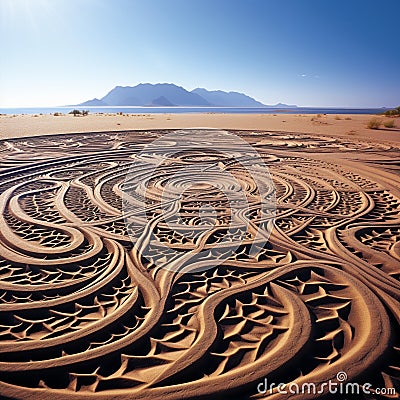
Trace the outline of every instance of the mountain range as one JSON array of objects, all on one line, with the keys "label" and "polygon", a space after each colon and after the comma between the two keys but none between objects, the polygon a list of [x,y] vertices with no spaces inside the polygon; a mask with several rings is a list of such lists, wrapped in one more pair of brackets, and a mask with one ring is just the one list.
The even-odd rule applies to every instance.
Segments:
[{"label": "mountain range", "polygon": [[79,104],[77,106],[152,106],[171,107],[175,106],[192,107],[264,107],[295,108],[295,105],[288,105],[280,103],[276,105],[268,106],[245,94],[233,91],[227,92],[219,90],[214,91],[210,91],[203,88],[197,88],[191,91],[185,89],[174,84],[164,83],[153,84],[147,83],[141,84],[132,87],[128,86],[117,86],[100,99],[95,98]]}]

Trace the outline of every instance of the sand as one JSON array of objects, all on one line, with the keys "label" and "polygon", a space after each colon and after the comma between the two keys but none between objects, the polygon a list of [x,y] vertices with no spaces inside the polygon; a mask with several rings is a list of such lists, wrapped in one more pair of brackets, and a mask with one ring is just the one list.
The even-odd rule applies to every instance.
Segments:
[{"label": "sand", "polygon": [[[366,128],[368,121],[376,116],[366,115],[341,115],[277,114],[224,114],[208,113],[200,114],[194,113],[192,114],[127,114],[122,115],[110,114],[90,114],[85,117],[75,117],[68,114],[56,117],[52,115],[39,115],[35,117],[31,115],[0,115],[0,138],[5,138],[65,133],[114,131],[152,129],[173,129],[203,127],[225,129],[247,129],[321,134],[341,137],[354,136],[354,138],[367,138],[378,141],[400,141],[400,118],[395,119],[397,127],[393,129],[383,128],[377,131]],[[382,121],[393,119],[379,116]]]},{"label": "sand", "polygon": [[[278,115],[191,115],[54,117],[50,116],[1,117],[0,169],[0,394],[6,398],[35,400],[116,399],[312,399],[319,396],[308,392],[297,395],[277,393],[276,384],[302,385],[309,382],[326,395],[328,382],[371,383],[370,390],[396,387],[399,378],[400,326],[400,191],[398,130],[366,130],[365,123],[371,116],[350,116],[351,120],[325,115],[312,122],[312,116]],[[223,127],[227,132],[203,129],[181,129],[190,126]],[[266,392],[265,379],[276,388]]]}]

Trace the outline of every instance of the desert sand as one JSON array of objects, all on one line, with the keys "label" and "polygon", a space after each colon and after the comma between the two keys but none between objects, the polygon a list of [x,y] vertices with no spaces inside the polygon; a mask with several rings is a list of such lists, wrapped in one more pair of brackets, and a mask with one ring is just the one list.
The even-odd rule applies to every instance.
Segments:
[{"label": "desert sand", "polygon": [[[355,139],[362,138],[367,138],[379,141],[400,141],[400,118],[395,119],[397,126],[393,129],[387,129],[383,128],[377,131],[367,128],[367,122],[375,116],[362,114],[350,115],[316,114],[226,114],[208,113],[200,114],[194,113],[192,114],[90,114],[84,117],[76,117],[66,114],[60,116],[46,115],[0,115],[0,139],[16,137],[69,133],[115,131],[153,129],[174,129],[204,127],[206,128],[281,131],[287,132],[308,133],[347,137],[353,135]],[[389,120],[394,118],[378,116],[382,121]]]},{"label": "desert sand", "polygon": [[318,391],[327,382],[371,383],[370,392],[398,386],[400,350],[400,183],[399,170],[400,148],[398,129],[370,131],[364,126],[371,116],[359,115],[346,116],[246,115],[192,115],[54,117],[50,116],[0,116],[0,394],[6,398],[38,400],[108,399],[311,399],[319,397],[313,393],[287,394],[259,391],[262,382],[293,384],[315,383]]}]

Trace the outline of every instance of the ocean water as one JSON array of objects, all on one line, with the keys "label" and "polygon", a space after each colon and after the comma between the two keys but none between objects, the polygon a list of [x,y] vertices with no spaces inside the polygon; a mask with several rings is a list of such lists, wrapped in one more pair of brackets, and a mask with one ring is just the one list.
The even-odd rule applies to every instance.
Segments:
[{"label": "ocean water", "polygon": [[91,113],[125,113],[138,114],[161,113],[168,113],[173,114],[178,113],[222,113],[255,114],[273,114],[277,113],[290,114],[378,114],[384,112],[386,108],[313,108],[309,107],[287,108],[272,108],[268,107],[258,108],[226,107],[90,107],[68,106],[66,107],[48,107],[26,108],[0,108],[0,114],[52,114],[56,112],[67,113],[74,109],[87,110]]}]

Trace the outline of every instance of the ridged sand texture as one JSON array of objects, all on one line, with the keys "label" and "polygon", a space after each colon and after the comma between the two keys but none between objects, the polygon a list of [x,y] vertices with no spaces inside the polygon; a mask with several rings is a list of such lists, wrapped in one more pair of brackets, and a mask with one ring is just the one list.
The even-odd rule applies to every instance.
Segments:
[{"label": "ridged sand texture", "polygon": [[[135,156],[146,145],[169,131],[149,131],[62,135],[0,141],[0,394],[6,398],[35,400],[114,399],[191,399],[201,396],[206,399],[286,399],[288,395],[257,392],[257,385],[265,379],[278,383],[321,383],[334,380],[338,371],[346,371],[349,382],[371,382],[373,388],[397,386],[400,374],[400,282],[400,185],[399,168],[399,146],[287,133],[240,131],[234,132],[253,146],[263,158],[270,171],[276,190],[276,217],[270,219],[257,211],[257,203],[250,204],[247,229],[240,225],[229,240],[233,243],[245,234],[234,254],[219,262],[225,248],[216,246],[225,237],[230,208],[218,191],[208,191],[200,201],[189,196],[179,204],[180,230],[176,231],[162,219],[157,193],[179,164],[192,164],[199,160],[216,163],[237,176],[246,191],[254,191],[239,164],[222,158],[209,144],[203,153],[194,150],[177,155],[164,171],[150,180],[153,190],[136,193],[148,204],[148,230],[132,241],[123,217],[121,195],[125,177]],[[156,238],[184,255],[186,267],[200,261],[192,256],[197,250],[211,248],[208,256],[200,260],[208,268],[195,274],[161,269],[160,260],[169,261],[151,238]],[[200,208],[205,204],[214,206],[217,221],[205,237],[197,228],[208,221],[198,217]],[[254,255],[248,252],[255,229],[262,230],[273,227],[268,242]],[[195,130],[191,133],[209,140],[210,133]],[[314,399],[314,395],[298,394],[290,399]],[[163,152],[173,151],[173,143],[164,142]],[[146,169],[137,172],[146,176]]]}]

